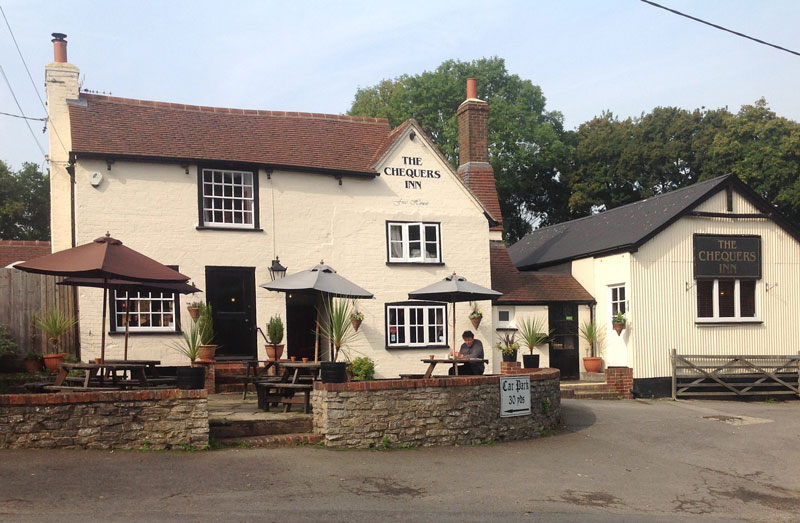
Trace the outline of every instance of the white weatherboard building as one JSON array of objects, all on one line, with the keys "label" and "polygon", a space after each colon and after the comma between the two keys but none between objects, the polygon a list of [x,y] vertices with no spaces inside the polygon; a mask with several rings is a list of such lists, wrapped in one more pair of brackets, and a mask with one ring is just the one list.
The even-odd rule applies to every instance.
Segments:
[{"label": "white weatherboard building", "polygon": [[[633,368],[634,392],[644,395],[669,395],[670,386],[670,348],[682,354],[747,355],[797,355],[799,327],[796,319],[800,306],[800,233],[767,202],[734,175],[725,175],[665,194],[574,221],[536,230],[508,249],[514,264],[522,271],[537,271],[529,274],[558,273],[571,275],[596,298],[595,317],[606,330],[605,365]],[[624,314],[627,324],[620,336],[612,330],[611,319],[618,311]]]},{"label": "white weatherboard building", "polygon": [[[195,296],[141,295],[132,305],[130,357],[182,364],[181,356],[169,347],[188,320],[186,301],[203,298],[214,306],[219,357],[266,357],[255,327],[265,330],[270,316],[281,315],[287,327],[285,356],[314,357],[315,300],[299,295],[270,292],[257,286],[270,281],[268,267],[277,256],[291,274],[323,262],[376,296],[357,304],[366,317],[352,346],[353,356],[365,355],[376,361],[377,376],[397,376],[399,372],[423,372],[421,358],[433,353],[444,357],[452,337],[451,309],[442,303],[408,302],[408,292],[432,283],[454,272],[481,286],[491,287],[490,240],[500,240],[502,226],[491,167],[467,158],[457,174],[413,119],[392,130],[385,119],[201,107],[100,96],[79,91],[78,68],[67,62],[64,35],[55,34],[56,61],[46,66],[48,108],[53,127],[50,137],[53,251],[92,241],[108,232],[125,244],[190,276],[204,294]],[[97,289],[79,288],[81,359],[99,357],[102,295]],[[122,357],[124,300],[112,296],[106,357]],[[461,105],[465,136],[486,123],[486,103],[472,98]],[[482,302],[485,318],[475,335],[485,341],[487,358],[494,360],[491,302]],[[471,327],[468,304],[457,306],[456,333]]]}]

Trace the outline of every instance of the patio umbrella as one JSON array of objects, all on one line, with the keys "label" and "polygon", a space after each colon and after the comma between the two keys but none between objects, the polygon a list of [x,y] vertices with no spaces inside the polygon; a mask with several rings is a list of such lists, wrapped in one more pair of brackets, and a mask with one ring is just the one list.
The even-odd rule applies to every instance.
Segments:
[{"label": "patio umbrella", "polygon": [[455,302],[477,301],[496,298],[502,295],[502,293],[470,282],[463,277],[454,273],[442,280],[409,293],[409,299],[440,301],[452,303],[453,311],[453,349],[455,352],[456,342],[456,335],[455,326],[456,322],[455,311]]},{"label": "patio umbrella", "polygon": [[103,327],[101,331],[101,361],[104,360],[105,342],[105,327],[107,303],[108,281],[114,279],[138,282],[163,283],[180,283],[188,281],[188,277],[146,256],[123,245],[121,241],[111,237],[108,232],[104,237],[97,238],[93,242],[30,260],[14,267],[27,272],[66,277],[74,277],[95,278],[103,281]]},{"label": "patio umbrella", "polygon": [[[331,267],[322,262],[310,269],[308,269],[259,286],[266,289],[279,292],[318,293],[324,296],[340,297],[356,299],[361,298],[373,298],[373,294],[341,276]],[[315,360],[319,360],[318,345],[315,349]],[[319,324],[319,313],[317,309],[317,324]]]},{"label": "patio umbrella", "polygon": [[143,283],[114,279],[105,281],[98,278],[87,278],[69,277],[58,283],[58,285],[75,286],[102,288],[106,285],[111,289],[117,291],[126,292],[124,360],[127,360],[129,336],[129,311],[130,307],[129,303],[128,294],[132,292],[163,292],[185,294],[200,292],[202,291],[189,283],[164,283],[160,284],[151,282]]}]

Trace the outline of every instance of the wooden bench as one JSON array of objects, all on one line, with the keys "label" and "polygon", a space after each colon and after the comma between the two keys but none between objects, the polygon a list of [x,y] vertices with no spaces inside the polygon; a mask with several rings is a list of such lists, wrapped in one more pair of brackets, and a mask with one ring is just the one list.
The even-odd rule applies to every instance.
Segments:
[{"label": "wooden bench", "polygon": [[[258,407],[263,410],[269,411],[270,405],[273,401],[270,397],[270,390],[273,389],[283,392],[282,397],[287,398],[291,398],[296,391],[303,392],[304,396],[304,413],[308,414],[310,410],[310,393],[313,388],[313,384],[299,383],[285,383],[261,380],[255,383],[257,391],[258,401]],[[288,401],[284,401],[284,412],[289,412],[291,405]]]}]

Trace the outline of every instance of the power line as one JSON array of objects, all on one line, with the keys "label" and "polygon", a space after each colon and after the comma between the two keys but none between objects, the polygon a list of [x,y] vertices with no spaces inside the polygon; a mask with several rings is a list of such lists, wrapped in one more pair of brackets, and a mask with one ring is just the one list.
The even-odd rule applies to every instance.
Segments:
[{"label": "power line", "polygon": [[704,20],[664,6],[649,0],[639,0],[652,6],[660,8],[678,15],[704,24],[756,42],[765,45],[799,56],[800,56],[800,52],[798,52],[773,44],[747,35]]},{"label": "power line", "polygon": [[46,154],[38,140],[30,125],[30,123],[25,115],[23,110],[14,92],[2,66],[0,64],[0,71],[5,81],[18,108],[21,115],[25,118],[25,122],[36,144],[42,155],[42,156],[46,158]]},{"label": "power line", "polygon": [[55,126],[50,118],[45,104],[40,95],[23,55],[14,35],[9,22],[1,5],[0,8],[0,13],[3,17],[15,46],[29,78],[31,83],[43,109],[48,116],[46,119],[50,126],[50,127],[55,134],[65,153],[69,153],[68,152]]},{"label": "power line", "polygon": [[18,115],[10,113],[2,112],[0,110],[0,115],[2,115],[12,117],[29,120],[34,121],[47,121],[48,119],[47,117],[43,118],[37,118],[29,117],[22,115]]}]

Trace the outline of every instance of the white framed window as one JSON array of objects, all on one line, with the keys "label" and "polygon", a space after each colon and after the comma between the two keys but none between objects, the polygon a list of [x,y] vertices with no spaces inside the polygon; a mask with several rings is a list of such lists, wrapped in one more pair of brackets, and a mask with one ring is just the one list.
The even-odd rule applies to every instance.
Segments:
[{"label": "white framed window", "polygon": [[224,169],[200,168],[201,211],[200,222],[202,226],[249,229],[254,229],[258,227],[257,193],[257,179],[256,172]]},{"label": "white framed window", "polygon": [[696,323],[747,322],[759,321],[760,307],[757,290],[758,284],[756,279],[697,279],[695,285],[696,311]]},{"label": "white framed window", "polygon": [[388,262],[393,263],[441,263],[441,247],[440,224],[431,222],[387,222],[387,240]]},{"label": "white framed window", "polygon": [[625,284],[621,285],[609,286],[610,305],[610,309],[612,317],[619,313],[626,314],[628,310]]},{"label": "white framed window", "polygon": [[498,309],[498,328],[508,328],[512,326],[513,316],[513,309]]},{"label": "white framed window", "polygon": [[176,317],[178,306],[176,295],[172,293],[148,292],[132,292],[126,297],[126,292],[114,291],[112,295],[112,331],[124,332],[126,325],[126,303],[129,307],[128,319],[130,332],[176,332],[178,323]]},{"label": "white framed window", "polygon": [[447,315],[446,304],[433,303],[429,304],[422,304],[418,302],[405,302],[386,305],[386,342],[387,348],[407,347],[420,347],[443,346],[447,345]]}]

